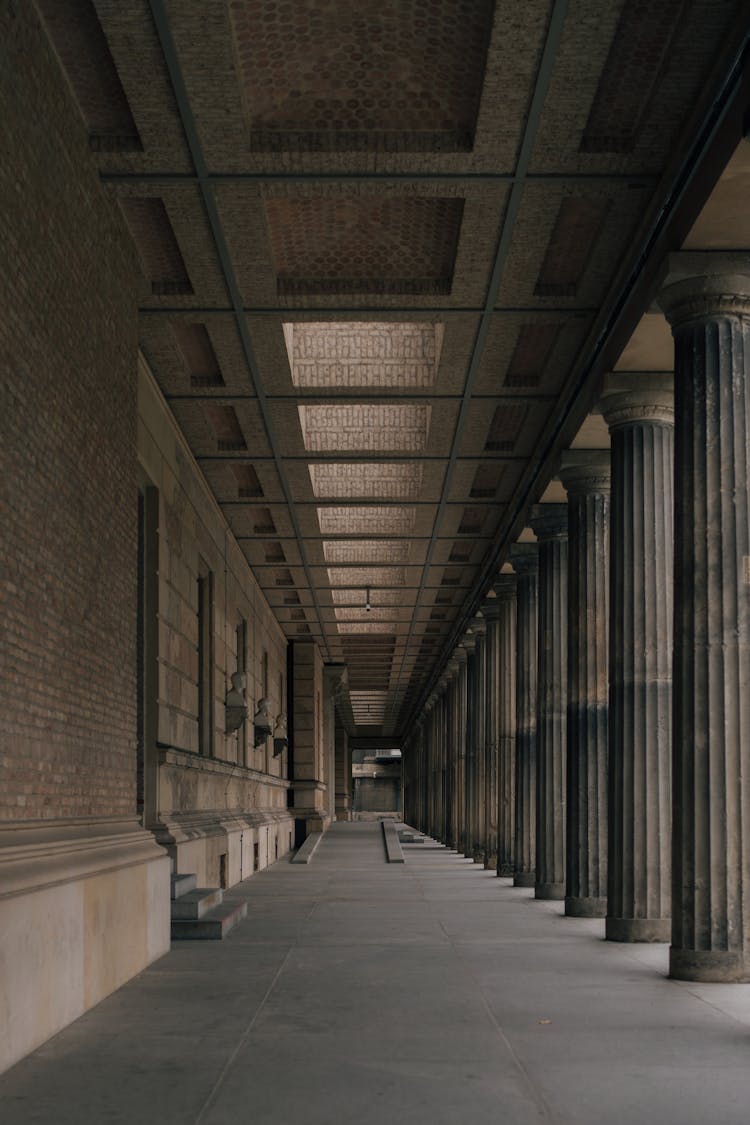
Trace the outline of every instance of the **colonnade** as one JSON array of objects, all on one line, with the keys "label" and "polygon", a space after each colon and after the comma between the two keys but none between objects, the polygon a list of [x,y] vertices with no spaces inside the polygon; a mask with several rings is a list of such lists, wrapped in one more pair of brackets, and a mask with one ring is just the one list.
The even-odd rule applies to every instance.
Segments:
[{"label": "colonnade", "polygon": [[558,470],[568,503],[536,504],[527,518],[537,540],[516,543],[509,552],[509,573],[500,573],[457,647],[404,746],[406,818],[415,825],[541,898],[563,900],[566,915],[604,917],[606,939],[625,942],[671,941],[670,972],[676,978],[709,981],[750,980],[750,402],[750,281],[731,254],[682,254],[671,257],[659,299],[676,341],[674,373],[617,372],[605,377],[597,406],[610,431],[610,450],[572,449],[563,453]]}]

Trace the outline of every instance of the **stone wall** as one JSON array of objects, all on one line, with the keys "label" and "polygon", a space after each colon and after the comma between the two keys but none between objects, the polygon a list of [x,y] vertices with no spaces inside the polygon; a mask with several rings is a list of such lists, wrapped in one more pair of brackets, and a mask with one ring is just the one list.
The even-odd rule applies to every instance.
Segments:
[{"label": "stone wall", "polygon": [[164,852],[136,819],[136,634],[137,564],[136,404],[138,263],[119,211],[103,192],[89,152],[84,124],[30,3],[0,3],[0,207],[0,565],[3,597],[0,654],[0,1021],[0,1070],[4,1069],[144,968],[169,948],[169,862]]},{"label": "stone wall", "polygon": [[[252,719],[260,698],[269,698],[272,721],[286,711],[286,640],[182,436],[143,358],[140,359],[138,451],[142,488],[154,490],[157,543],[154,552],[157,629],[155,657],[158,663],[153,742],[146,746],[145,793],[146,821],[173,857],[177,871],[198,874],[201,885],[230,885],[289,851],[293,843],[291,815],[287,811],[288,751],[275,755],[271,736],[255,747]],[[212,669],[210,738],[199,733],[199,625],[198,584],[200,575],[210,575],[211,595]],[[238,731],[227,735],[225,701],[234,671],[245,669],[248,718]]]}]

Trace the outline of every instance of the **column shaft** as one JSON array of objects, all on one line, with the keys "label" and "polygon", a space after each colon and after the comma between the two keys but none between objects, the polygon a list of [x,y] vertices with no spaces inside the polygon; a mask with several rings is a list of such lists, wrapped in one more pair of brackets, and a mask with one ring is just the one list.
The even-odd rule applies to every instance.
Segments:
[{"label": "column shaft", "polygon": [[498,876],[512,876],[515,870],[516,768],[516,577],[510,574],[501,576],[494,586],[497,597],[497,618],[496,622],[498,699],[497,706],[498,814],[498,839],[497,872]]},{"label": "column shaft", "polygon": [[[622,941],[667,941],[670,933],[670,792],[673,493],[673,409],[669,390],[633,390],[604,396],[602,409],[611,431],[610,660],[607,938]],[[648,388],[657,380],[634,375]]]},{"label": "column shaft", "polygon": [[661,296],[675,336],[676,477],[675,574],[675,679],[673,767],[673,916],[670,973],[675,978],[708,981],[750,981],[750,715],[750,381],[750,277],[718,275],[689,278],[669,287]]},{"label": "column shaft", "polygon": [[534,886],[536,879],[536,740],[538,588],[538,561],[536,544],[519,544],[511,550],[511,562],[517,574],[517,646],[516,777],[515,851],[514,882],[516,886]]},{"label": "column shaft", "polygon": [[608,727],[608,573],[610,480],[610,454],[606,451],[572,451],[564,455],[560,475],[568,494],[568,689],[567,718],[567,855],[565,913],[574,916],[606,916],[607,900],[607,749]]},{"label": "column shaft", "polygon": [[530,522],[539,540],[538,700],[537,723],[537,817],[535,897],[545,899],[563,899],[565,894],[566,738],[567,673],[567,504],[547,504],[534,507]]}]

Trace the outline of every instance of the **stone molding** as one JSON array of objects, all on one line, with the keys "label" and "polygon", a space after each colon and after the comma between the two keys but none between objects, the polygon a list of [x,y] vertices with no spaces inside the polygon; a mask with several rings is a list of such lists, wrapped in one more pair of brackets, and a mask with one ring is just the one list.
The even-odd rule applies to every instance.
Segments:
[{"label": "stone molding", "polygon": [[76,881],[119,869],[166,859],[166,854],[151,832],[143,828],[135,818],[116,817],[5,823],[0,828],[0,898],[6,898]]},{"label": "stone molding", "polygon": [[174,748],[164,748],[159,751],[159,764],[197,770],[204,773],[224,774],[235,779],[251,781],[259,784],[287,789],[293,784],[286,778],[282,778],[226,760],[213,758]]},{"label": "stone molding", "polygon": [[611,487],[611,457],[609,449],[599,450],[567,450],[561,455],[559,477],[569,496],[605,493],[609,492]]}]

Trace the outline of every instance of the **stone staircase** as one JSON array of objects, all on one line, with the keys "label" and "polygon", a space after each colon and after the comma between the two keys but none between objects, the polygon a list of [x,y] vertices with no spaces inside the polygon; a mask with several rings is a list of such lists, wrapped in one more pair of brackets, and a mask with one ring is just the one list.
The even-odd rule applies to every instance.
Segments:
[{"label": "stone staircase", "polygon": [[247,903],[223,903],[223,891],[219,888],[197,888],[197,877],[193,874],[171,874],[171,940],[199,939],[204,940],[221,940],[247,914]]}]

